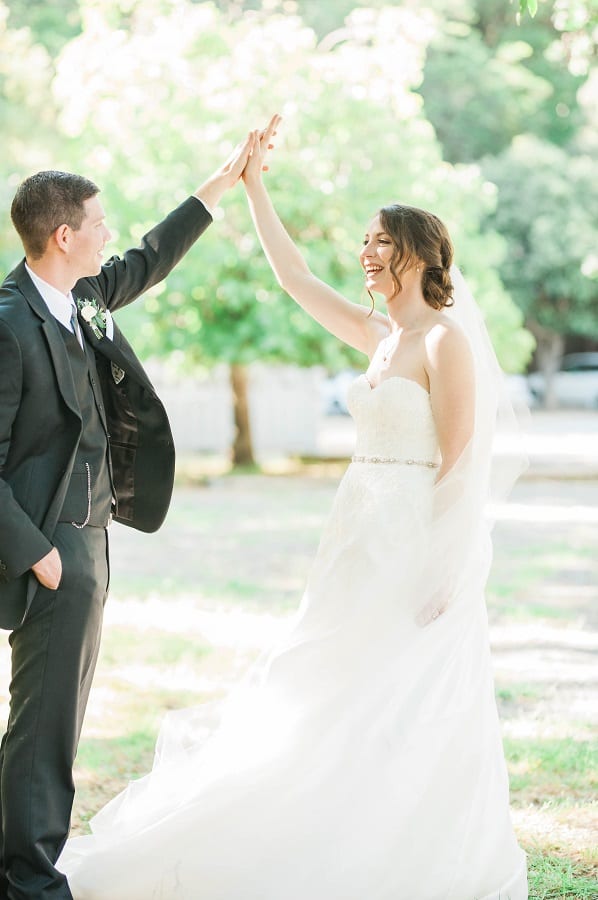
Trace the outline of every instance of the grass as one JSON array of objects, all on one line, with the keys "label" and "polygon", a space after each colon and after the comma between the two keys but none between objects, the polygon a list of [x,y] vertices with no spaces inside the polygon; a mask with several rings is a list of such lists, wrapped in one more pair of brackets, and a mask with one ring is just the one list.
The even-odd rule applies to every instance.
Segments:
[{"label": "grass", "polygon": [[139,776],[139,771],[147,771],[151,766],[157,734],[154,729],[135,731],[124,736],[109,739],[89,738],[82,742],[79,750],[77,762],[81,772],[98,773],[102,772],[105,778],[119,778],[127,781]]},{"label": "grass", "polygon": [[545,854],[540,851],[528,853],[528,872],[529,894],[530,900],[561,900],[561,898],[570,898],[570,900],[595,900],[598,895],[598,879],[591,874],[590,870],[586,867],[575,864],[561,858]]},{"label": "grass", "polygon": [[196,636],[187,637],[175,634],[168,634],[155,629],[136,630],[114,626],[107,630],[102,648],[102,664],[109,666],[119,665],[124,660],[134,660],[136,664],[150,666],[166,666],[184,663],[199,663],[213,650],[208,643],[198,641]]},{"label": "grass", "polygon": [[511,790],[516,804],[525,805],[537,803],[570,804],[576,800],[589,803],[598,788],[598,745],[590,741],[548,739],[544,740],[516,740],[508,738],[503,742],[509,769]]},{"label": "grass", "polygon": [[[573,533],[569,542],[563,540],[558,528],[553,528],[539,541],[531,539],[517,545],[508,541],[496,549],[492,577],[488,585],[487,598],[489,609],[494,621],[557,620],[564,621],[573,617],[567,588],[573,583],[590,585],[598,580],[598,569],[595,553],[589,543],[585,530],[580,529],[580,535]],[[565,588],[564,595],[559,596],[560,587]],[[554,596],[553,602],[547,602],[547,596]]]},{"label": "grass", "polygon": [[[198,705],[222,696],[260,652],[268,620],[278,621],[298,604],[336,486],[337,470],[324,469],[291,476],[211,475],[197,487],[179,487],[166,524],[157,535],[143,535],[115,526],[112,537],[112,585],[101,654],[77,761],[74,833],[85,831],[89,817],[129,781],[144,774],[152,765],[155,742],[163,715],[170,710]],[[513,814],[520,841],[529,855],[530,900],[598,898],[598,859],[591,847],[598,816],[591,797],[596,788],[596,748],[583,713],[593,700],[589,655],[582,639],[589,631],[598,598],[598,527],[508,521],[496,524],[495,559],[488,592],[490,621],[503,636],[495,645],[497,695],[505,736],[505,750],[510,773]],[[598,484],[583,489],[598,500]],[[199,613],[209,619],[198,624]]]},{"label": "grass", "polygon": [[536,685],[522,684],[518,684],[507,687],[499,687],[496,691],[497,700],[501,703],[522,705],[530,701],[536,701],[542,693],[542,688]]},{"label": "grass", "polygon": [[[122,609],[133,599],[141,605],[107,628],[95,691],[111,696],[110,729],[103,720],[103,707],[91,708],[79,758],[78,830],[83,830],[91,808],[100,806],[129,780],[150,768],[161,715],[170,708],[190,706],[223,694],[260,650],[253,646],[229,647],[196,639],[196,629],[182,621],[173,633],[179,608],[216,610],[222,617],[254,614],[280,616],[296,608],[336,486],[337,471],[303,477],[230,475],[199,487],[179,489],[168,522],[158,538],[122,532],[123,544],[115,543],[114,577],[111,604]],[[494,653],[498,661],[497,697],[506,734],[505,749],[510,775],[514,821],[529,860],[530,898],[540,900],[598,897],[598,861],[590,849],[594,806],[596,750],[586,724],[574,718],[575,698],[583,698],[584,668],[578,682],[559,681],[558,665],[539,656],[536,670],[527,663],[521,670],[535,672],[533,680],[510,677],[500,670],[501,647]],[[597,529],[533,525],[508,521],[495,526],[495,560],[487,595],[491,622],[502,627],[514,639],[520,628],[542,628],[552,648],[572,628],[583,628],[597,598],[598,568],[595,555]],[[568,667],[585,664],[582,652],[565,645],[558,651]],[[166,631],[143,613],[154,605],[170,630]],[[518,658],[524,659],[530,648],[520,641]]]},{"label": "grass", "polygon": [[138,730],[113,738],[86,738],[81,741],[78,752],[76,766],[76,814],[74,818],[71,831],[72,835],[88,833],[87,824],[103,804],[117,793],[128,783],[151,769],[157,733],[155,729]]},{"label": "grass", "polygon": [[515,740],[511,738],[504,742],[510,778],[512,805],[516,819],[519,823],[520,838],[528,857],[530,898],[598,898],[598,847],[590,842],[598,824],[598,812],[595,805],[597,774],[596,768],[598,748],[595,742],[565,739]]},{"label": "grass", "polygon": [[[112,603],[132,593],[147,602],[157,598],[165,607],[190,594],[202,608],[231,612],[283,614],[296,607],[335,489],[337,471],[318,477],[228,476],[207,487],[179,490],[159,551],[145,553],[143,567],[114,564],[115,580]],[[565,679],[561,687],[555,665],[540,659],[535,680],[523,681],[497,675],[497,696],[506,733],[505,750],[510,772],[514,820],[529,860],[530,898],[586,898],[597,896],[598,861],[591,853],[592,792],[595,788],[595,752],[586,726],[573,719],[568,692],[578,690]],[[598,593],[584,588],[598,582],[595,554],[596,530],[572,526],[532,527],[528,523],[506,522],[495,526],[495,560],[487,595],[491,621],[516,636],[519,627],[546,628],[552,646],[570,629],[586,621]],[[185,657],[189,677],[183,678],[179,691],[156,693],[155,704],[162,709],[199,702],[202,677],[212,679],[215,692],[226,690],[257,652],[213,647],[209,654],[201,641],[196,650],[189,649],[190,635],[150,634],[139,639],[139,622],[107,630],[103,677],[110,681],[110,668],[125,656],[129,666],[166,672]],[[124,703],[122,739],[88,749],[99,754],[91,769],[100,767],[111,791],[127,781],[123,774],[148,767],[158,726]],[[184,565],[167,582],[163,558],[184,559]],[[132,690],[115,679],[111,686],[117,696]],[[148,700],[134,691],[133,703],[139,711]],[[573,650],[561,650],[572,654],[568,665],[576,663]],[[194,677],[199,681],[197,691],[190,685]]]}]

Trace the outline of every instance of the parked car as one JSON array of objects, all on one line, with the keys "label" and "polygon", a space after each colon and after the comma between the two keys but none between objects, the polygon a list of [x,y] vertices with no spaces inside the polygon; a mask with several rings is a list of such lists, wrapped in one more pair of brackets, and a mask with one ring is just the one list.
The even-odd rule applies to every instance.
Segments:
[{"label": "parked car", "polygon": [[537,404],[537,399],[531,390],[529,385],[527,376],[518,374],[509,374],[505,376],[506,388],[510,399],[515,409],[528,408],[534,408]]},{"label": "parked car", "polygon": [[[554,395],[557,405],[565,407],[575,407],[598,408],[598,352],[569,353],[563,357],[560,370],[555,373],[553,381]],[[545,394],[545,379],[541,372],[533,372],[528,377],[528,384],[533,395],[539,403],[543,403]]]},{"label": "parked car", "polygon": [[322,411],[326,415],[347,415],[349,411],[347,405],[347,392],[350,385],[361,373],[356,370],[350,369],[346,369],[324,379],[321,384]]}]

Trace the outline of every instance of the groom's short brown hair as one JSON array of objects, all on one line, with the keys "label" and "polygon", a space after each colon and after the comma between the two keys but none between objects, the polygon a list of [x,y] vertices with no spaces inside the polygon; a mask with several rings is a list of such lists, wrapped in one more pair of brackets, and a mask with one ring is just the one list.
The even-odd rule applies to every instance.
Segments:
[{"label": "groom's short brown hair", "polygon": [[11,206],[11,216],[13,224],[21,239],[27,256],[33,259],[38,259],[43,256],[50,237],[60,225],[66,224],[74,230],[79,230],[85,215],[84,201],[96,195],[100,190],[94,183],[85,177],[61,171],[48,170],[39,172],[23,181],[17,190]]}]

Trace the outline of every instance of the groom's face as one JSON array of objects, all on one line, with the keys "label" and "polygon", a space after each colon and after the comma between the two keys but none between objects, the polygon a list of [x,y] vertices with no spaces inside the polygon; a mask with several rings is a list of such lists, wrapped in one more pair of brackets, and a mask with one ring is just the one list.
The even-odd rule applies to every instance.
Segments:
[{"label": "groom's face", "polygon": [[111,238],[111,234],[105,224],[105,214],[97,195],[84,201],[85,216],[79,229],[71,231],[69,245],[69,261],[76,278],[88,277],[99,273],[103,260],[103,252],[105,245]]}]

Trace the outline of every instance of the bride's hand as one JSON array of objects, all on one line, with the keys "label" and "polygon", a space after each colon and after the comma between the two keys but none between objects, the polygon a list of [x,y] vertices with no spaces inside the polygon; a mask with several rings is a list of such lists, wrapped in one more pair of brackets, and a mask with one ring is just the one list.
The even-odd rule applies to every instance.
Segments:
[{"label": "bride's hand", "polygon": [[433,623],[437,618],[445,612],[449,605],[449,598],[445,595],[441,597],[437,595],[422,608],[417,615],[415,621],[418,626],[423,627]]},{"label": "bride's hand", "polygon": [[281,120],[281,115],[275,114],[271,119],[266,128],[261,131],[253,132],[254,139],[251,151],[242,175],[243,180],[246,186],[254,184],[260,180],[262,171],[268,171],[268,167],[265,163],[268,151],[273,147],[271,141]]}]

